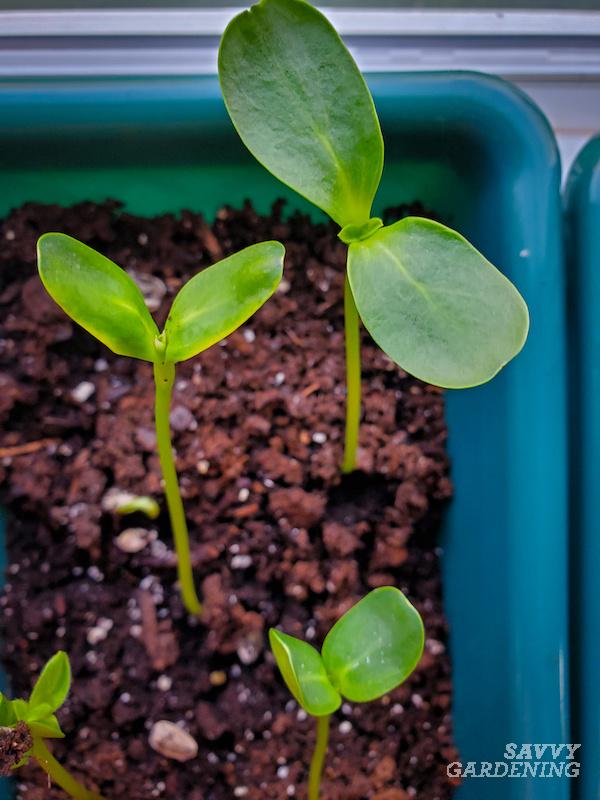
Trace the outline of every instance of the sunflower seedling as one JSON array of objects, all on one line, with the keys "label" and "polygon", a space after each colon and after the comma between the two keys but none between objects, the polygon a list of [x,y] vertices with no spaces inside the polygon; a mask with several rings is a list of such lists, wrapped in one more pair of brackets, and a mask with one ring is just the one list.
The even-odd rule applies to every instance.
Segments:
[{"label": "sunflower seedling", "polygon": [[164,487],[178,560],[178,574],[183,603],[190,614],[199,615],[203,611],[194,584],[190,553],[188,530],[174,462],[170,431],[169,413],[176,363],[193,357],[229,335],[259,309],[275,290],[282,276],[284,249],[279,242],[266,242],[250,246],[198,273],[183,286],[175,298],[163,331],[159,331],[145,303],[140,289],[127,273],[107,258],[81,242],[61,233],[47,233],[38,240],[38,267],[43,284],[56,303],[74,320],[117,354],[149,361],[153,364],[155,387],[155,420],[158,448],[164,483]]},{"label": "sunflower seedling", "polygon": [[282,676],[290,692],[303,709],[317,720],[316,742],[309,770],[308,800],[319,800],[321,775],[328,744],[331,715],[338,709],[344,699],[355,702],[370,702],[391,691],[407,679],[420,661],[424,644],[424,630],[421,618],[416,610],[399,590],[393,587],[381,587],[370,592],[339,619],[326,636],[321,653],[308,643],[274,629],[269,632],[271,648]]},{"label": "sunflower seedling", "polygon": [[382,350],[399,366],[419,379],[446,388],[468,388],[488,381],[521,350],[528,332],[528,310],[518,291],[491,263],[458,233],[438,223],[413,216],[387,226],[370,212],[382,175],[384,156],[383,137],[371,94],[355,62],[334,28],[320,12],[303,0],[264,0],[231,20],[222,38],[219,54],[219,74],[226,107],[242,141],[261,164],[284,183],[328,214],[340,227],[339,237],[348,247],[344,299],[347,388],[345,444],[342,471],[355,470],[361,410],[360,320]]},{"label": "sunflower seedling", "polygon": [[6,775],[26,764],[32,757],[54,782],[76,800],[102,800],[101,796],[88,790],[60,765],[46,746],[44,739],[61,738],[65,737],[54,714],[63,704],[69,692],[71,681],[70,663],[66,653],[59,651],[47,662],[33,688],[28,700],[20,699],[10,700],[0,693],[0,750],[6,763],[0,764],[0,774]]}]

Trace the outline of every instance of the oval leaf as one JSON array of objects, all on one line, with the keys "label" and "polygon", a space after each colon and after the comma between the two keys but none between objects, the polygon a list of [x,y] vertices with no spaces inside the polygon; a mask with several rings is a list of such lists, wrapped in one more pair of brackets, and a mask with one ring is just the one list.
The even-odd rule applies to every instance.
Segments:
[{"label": "oval leaf", "polygon": [[141,292],[128,274],[114,263],[93,249],[71,237],[60,233],[47,233],[38,240],[38,269],[45,288],[58,305],[75,321],[117,354],[151,361],[155,359],[154,339],[158,334],[157,328],[145,304]]},{"label": "oval leaf", "polygon": [[221,340],[245,322],[274,292],[281,279],[285,249],[279,242],[263,242],[249,247],[217,263],[194,276],[180,291],[174,301],[165,326],[166,342],[166,359],[172,363],[190,358]]},{"label": "oval leaf", "polygon": [[223,35],[219,53],[219,76],[227,109],[242,140],[258,161],[283,182],[326,212],[341,226],[364,223],[369,219],[371,206],[380,181],[383,163],[383,140],[372,97],[358,68],[336,31],[322,14],[303,0],[261,0],[258,4],[233,19]]},{"label": "oval leaf", "polygon": [[9,727],[15,724],[18,719],[13,706],[13,702],[8,699],[0,692],[0,727]]},{"label": "oval leaf", "polygon": [[512,283],[458,233],[436,222],[419,218],[407,218],[391,226],[382,228],[367,240],[353,243],[349,246],[348,263],[349,281],[359,314],[369,333],[386,354],[406,371],[426,382],[447,388],[466,388],[481,384],[489,380],[521,350],[528,332],[528,312],[524,301]]},{"label": "oval leaf", "polygon": [[422,655],[424,643],[424,630],[422,621],[417,611],[399,590],[393,587],[382,587],[372,591],[341,617],[328,634],[323,645],[322,656],[328,676],[343,697],[355,702],[367,702],[380,697],[402,683],[413,671]]},{"label": "oval leaf", "polygon": [[55,715],[52,714],[40,719],[26,721],[33,736],[43,738],[64,738],[64,734]]},{"label": "oval leaf", "polygon": [[65,652],[59,651],[46,664],[32,690],[28,703],[32,718],[37,718],[35,711],[38,706],[44,706],[44,716],[57,710],[64,702],[69,692],[71,680],[71,671],[69,659]]},{"label": "oval leaf", "polygon": [[272,628],[269,633],[270,645],[283,678],[292,695],[305,711],[314,716],[323,716],[333,713],[341,705],[341,697],[329,680],[321,657],[317,650],[307,643]]}]

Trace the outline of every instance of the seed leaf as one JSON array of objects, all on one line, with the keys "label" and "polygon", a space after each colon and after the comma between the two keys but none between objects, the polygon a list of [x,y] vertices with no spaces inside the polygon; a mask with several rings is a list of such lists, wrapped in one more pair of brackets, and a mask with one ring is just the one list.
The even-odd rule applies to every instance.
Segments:
[{"label": "seed leaf", "polygon": [[264,242],[246,248],[202,271],[186,283],[175,298],[165,326],[167,361],[176,362],[190,358],[221,340],[241,325],[273,294],[282,276],[284,248],[279,242]]},{"label": "seed leaf", "polygon": [[272,628],[269,633],[270,645],[283,678],[290,692],[305,711],[314,716],[323,716],[333,713],[341,705],[341,697],[329,680],[321,657],[317,650],[307,643]]},{"label": "seed leaf", "polygon": [[369,219],[372,202],[380,181],[383,163],[383,139],[371,95],[355,62],[335,30],[322,14],[304,0],[261,0],[258,4],[234,18],[225,31],[219,51],[219,72],[223,96],[234,125],[248,149],[272,174],[326,212],[341,226],[364,223]]},{"label": "seed leaf", "polygon": [[38,719],[43,715],[35,712],[38,707],[44,707],[43,716],[50,714],[58,709],[64,702],[69,692],[71,680],[71,671],[68,657],[65,652],[59,651],[46,664],[32,690],[28,703],[32,718]]},{"label": "seed leaf", "polygon": [[373,700],[392,690],[404,681],[415,668],[423,652],[424,638],[423,624],[419,614],[399,590],[393,587],[381,587],[369,593],[340,618],[327,635],[322,650],[322,657],[330,680],[343,697],[355,702],[365,702]]},{"label": "seed leaf", "polygon": [[406,219],[379,230],[366,240],[352,243],[349,248],[348,273],[351,289],[362,321],[373,338],[389,357],[409,373],[429,383],[448,388],[464,388],[479,385],[489,380],[521,350],[528,332],[528,310],[515,286],[458,233],[436,222],[416,217]]},{"label": "seed leaf", "polygon": [[33,736],[44,738],[64,738],[65,735],[61,728],[55,715],[51,714],[40,719],[31,720],[27,720],[27,723]]},{"label": "seed leaf", "polygon": [[38,240],[38,269],[45,288],[59,306],[75,321],[117,354],[153,361],[155,357],[154,341],[158,331],[138,287],[127,273],[107,258],[78,240],[61,233],[47,233]]},{"label": "seed leaf", "polygon": [[8,699],[0,692],[0,727],[10,727],[16,723],[18,719],[13,706],[13,702]]}]

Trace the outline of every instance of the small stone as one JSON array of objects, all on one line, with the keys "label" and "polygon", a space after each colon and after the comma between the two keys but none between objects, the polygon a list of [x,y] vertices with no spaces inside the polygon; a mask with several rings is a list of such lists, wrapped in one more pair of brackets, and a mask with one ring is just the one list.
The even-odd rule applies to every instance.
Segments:
[{"label": "small stone", "polygon": [[89,381],[83,381],[71,391],[71,396],[74,401],[81,404],[85,403],[95,392],[95,385]]},{"label": "small stone", "polygon": [[263,648],[263,638],[260,631],[250,631],[240,642],[236,650],[239,659],[245,666],[253,663],[257,660],[261,653]]},{"label": "small stone", "polygon": [[169,676],[163,674],[163,675],[159,676],[157,680],[157,688],[160,690],[158,691],[167,692],[172,688],[172,680]]},{"label": "small stone", "polygon": [[158,310],[167,292],[166,284],[159,278],[155,276],[133,270],[128,270],[128,273],[137,285],[143,295],[145,303],[149,311],[153,312]]},{"label": "small stone", "polygon": [[155,531],[142,528],[128,528],[123,531],[116,537],[115,542],[116,546],[123,552],[133,554],[140,552],[151,542],[155,540],[157,535]]},{"label": "small stone", "polygon": [[247,569],[252,565],[253,561],[251,556],[242,554],[240,555],[235,555],[231,560],[231,569]]},{"label": "small stone", "polygon": [[248,795],[249,791],[248,787],[244,786],[237,786],[234,790],[234,796],[238,798],[245,797]]},{"label": "small stone", "polygon": [[107,638],[108,632],[103,628],[99,626],[93,626],[88,632],[86,637],[88,642],[91,646],[94,646]]},{"label": "small stone", "polygon": [[345,721],[344,721],[340,724],[338,729],[341,734],[346,734],[350,733],[353,727],[351,722],[347,720]]},{"label": "small stone", "polygon": [[211,685],[216,687],[224,685],[227,681],[227,674],[223,671],[214,671],[209,674],[209,681]]},{"label": "small stone", "polygon": [[327,440],[327,436],[328,435],[323,432],[316,432],[312,434],[312,441],[315,443],[320,444],[324,444]]},{"label": "small stone", "polygon": [[249,343],[253,343],[256,339],[256,335],[254,331],[250,328],[246,328],[245,330],[244,328],[243,334],[245,341]]},{"label": "small stone", "polygon": [[173,759],[180,762],[186,762],[196,757],[198,753],[198,745],[192,736],[184,730],[172,722],[165,720],[159,720],[152,726],[149,736],[149,744],[154,750],[167,758]]},{"label": "small stone", "polygon": [[170,412],[170,422],[173,429],[178,432],[183,432],[188,430],[192,430],[198,425],[189,409],[182,405],[175,405]]}]

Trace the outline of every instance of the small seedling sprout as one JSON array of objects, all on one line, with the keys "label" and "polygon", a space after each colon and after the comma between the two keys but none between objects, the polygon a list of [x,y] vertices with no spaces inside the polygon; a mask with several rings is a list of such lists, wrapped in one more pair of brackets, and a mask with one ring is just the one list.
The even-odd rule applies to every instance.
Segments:
[{"label": "small seedling sprout", "polygon": [[25,750],[19,760],[11,768],[16,770],[27,763],[32,757],[54,782],[76,800],[103,800],[101,796],[87,789],[58,763],[43,740],[64,737],[55,713],[63,704],[69,692],[71,681],[71,671],[69,659],[66,653],[59,651],[47,662],[35,684],[28,700],[20,699],[10,700],[0,692],[0,734],[4,737],[12,733],[17,735]]},{"label": "small seedling sprout", "polygon": [[340,707],[343,699],[355,702],[370,702],[391,691],[407,679],[420,661],[424,644],[424,629],[420,615],[399,590],[393,587],[382,587],[372,591],[357,603],[338,620],[326,636],[321,653],[307,643],[273,628],[269,633],[271,648],[282,676],[289,690],[301,707],[317,720],[316,742],[309,770],[308,800],[319,800],[321,775],[328,744],[331,715]]},{"label": "small seedling sprout", "polygon": [[515,287],[480,253],[458,233],[432,220],[412,216],[388,226],[370,212],[380,182],[384,160],[383,136],[371,94],[353,58],[328,20],[305,0],[262,0],[233,19],[224,33],[219,50],[219,75],[226,106],[240,137],[257,160],[276,177],[324,211],[340,226],[339,238],[348,246],[344,299],[347,385],[345,445],[342,470],[350,473],[356,466],[361,406],[360,320],[383,351],[404,370],[429,383],[448,388],[468,388],[488,381],[521,350],[528,332],[528,309]]},{"label": "small seedling sprout", "polygon": [[178,560],[178,573],[183,603],[190,614],[201,615],[202,607],[195,589],[191,561],[188,530],[174,462],[170,431],[169,415],[176,363],[193,357],[229,335],[259,309],[275,290],[282,276],[284,249],[279,242],[266,242],[250,246],[198,273],[183,286],[175,298],[163,331],[159,332],[139,288],[127,273],[107,258],[81,242],[61,233],[47,233],[38,240],[38,267],[43,284],[56,303],[74,320],[117,354],[153,362],[155,384],[155,420],[158,448],[164,483],[164,487]]}]

